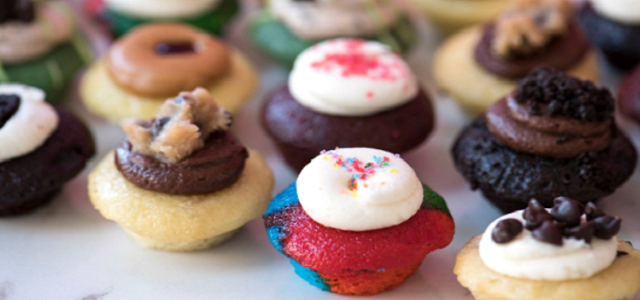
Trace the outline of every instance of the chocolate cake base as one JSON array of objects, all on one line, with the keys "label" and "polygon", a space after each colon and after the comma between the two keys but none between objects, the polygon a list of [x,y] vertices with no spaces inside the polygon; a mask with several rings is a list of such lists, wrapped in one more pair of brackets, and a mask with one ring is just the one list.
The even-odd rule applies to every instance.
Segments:
[{"label": "chocolate cake base", "polygon": [[293,97],[289,91],[289,87],[285,84],[268,96],[263,107],[262,116],[263,125],[274,140],[289,166],[299,172],[315,157],[319,155],[322,150],[331,150],[337,147],[369,147],[388,151],[392,153],[401,153],[411,150],[419,145],[429,136],[434,126],[434,115],[432,105],[427,95],[422,91],[411,101],[397,108],[370,116],[356,117],[345,117],[328,115],[315,112],[299,104]]},{"label": "chocolate cake base", "polygon": [[487,128],[483,116],[463,130],[452,149],[452,153],[457,170],[470,182],[472,190],[480,189],[487,199],[504,212],[507,213],[526,208],[529,200],[533,198],[538,200],[546,207],[552,207],[554,197],[565,196],[583,202],[596,201],[611,194],[633,174],[637,160],[637,152],[629,139],[614,126],[610,145],[605,151],[584,153],[575,158],[561,159],[538,156],[512,150],[491,135]]},{"label": "chocolate cake base", "polygon": [[0,217],[13,216],[25,214],[50,202],[55,195],[62,189],[63,184],[72,179],[84,169],[86,163],[95,153],[94,141],[88,129],[77,117],[63,109],[56,108],[59,118],[59,124],[57,128],[43,145],[29,154],[0,163]]}]

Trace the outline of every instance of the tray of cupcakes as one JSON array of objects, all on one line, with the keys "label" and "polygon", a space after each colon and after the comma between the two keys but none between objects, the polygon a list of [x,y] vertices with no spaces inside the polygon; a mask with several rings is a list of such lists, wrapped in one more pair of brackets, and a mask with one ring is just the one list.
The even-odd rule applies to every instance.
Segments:
[{"label": "tray of cupcakes", "polygon": [[566,0],[328,0],[306,1],[282,0],[110,0],[36,1],[0,1],[0,300],[29,299],[346,299],[366,295],[375,299],[516,300],[640,300],[640,229],[638,155],[635,144],[640,143],[640,69],[635,71],[640,8],[634,1],[591,0],[579,5]]}]

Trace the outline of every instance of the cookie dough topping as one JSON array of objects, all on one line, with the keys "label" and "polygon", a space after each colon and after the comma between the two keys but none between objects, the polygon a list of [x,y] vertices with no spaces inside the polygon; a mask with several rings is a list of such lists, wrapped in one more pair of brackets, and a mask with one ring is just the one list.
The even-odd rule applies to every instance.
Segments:
[{"label": "cookie dough topping", "polygon": [[354,39],[337,39],[320,43],[304,51],[297,59],[289,79],[289,86],[291,93],[298,102],[304,106],[319,113],[342,116],[363,116],[370,115],[397,107],[410,101],[416,96],[419,90],[419,85],[418,81],[408,66],[401,57],[391,51],[389,47],[380,43]]},{"label": "cookie dough topping", "polygon": [[417,213],[423,200],[423,187],[413,169],[398,156],[385,151],[368,148],[343,148],[330,151],[324,151],[303,169],[297,180],[297,191],[300,203],[305,211],[313,220],[327,227],[352,231],[366,231],[390,227],[403,223]]},{"label": "cookie dough topping", "polygon": [[232,123],[231,115],[218,105],[206,89],[198,88],[192,92],[182,92],[178,97],[167,100],[154,120],[139,119],[128,119],[122,122],[122,126],[134,151],[141,154],[155,158],[163,163],[177,163],[203,147],[208,137],[216,131],[225,131],[229,129]]},{"label": "cookie dough topping", "polygon": [[32,2],[27,0],[3,0],[0,4],[0,59],[3,64],[15,64],[35,59],[47,53],[57,45],[70,39],[75,29],[75,24],[67,6],[63,3]]},{"label": "cookie dough topping", "polygon": [[137,17],[157,19],[164,19],[187,18],[201,15],[215,8],[221,0],[106,0],[106,3],[109,8],[125,14]]},{"label": "cookie dough topping", "polygon": [[591,202],[585,206],[577,201],[564,197],[555,198],[555,205],[551,210],[546,209],[534,199],[530,201],[528,208],[502,217],[492,223],[485,232],[480,243],[480,256],[485,265],[498,273],[512,277],[537,280],[561,281],[588,278],[610,266],[617,256],[618,243],[615,236],[620,229],[621,221],[618,217],[608,217]]},{"label": "cookie dough topping", "polygon": [[634,25],[640,24],[640,2],[633,0],[617,0],[613,1],[609,0],[590,0],[591,3],[596,11],[601,14],[613,20],[623,23]]},{"label": "cookie dough topping", "polygon": [[0,85],[0,162],[2,162],[31,153],[45,143],[52,133],[57,129],[59,118],[53,107],[44,101],[45,97],[44,92],[38,89],[21,85],[12,84]]},{"label": "cookie dough topping", "polygon": [[559,158],[569,158],[576,157],[583,153],[602,151],[610,145],[613,122],[614,100],[608,90],[596,88],[591,82],[580,80],[549,69],[542,68],[537,70],[521,81],[513,94],[499,101],[490,108],[486,115],[487,127],[492,135],[512,149],[537,155]]},{"label": "cookie dough topping", "polygon": [[270,9],[275,16],[285,22],[288,28],[300,38],[310,40],[319,40],[344,36],[363,37],[375,35],[381,31],[392,26],[400,17],[399,12],[392,0],[317,0],[313,1],[279,0],[270,1]]},{"label": "cookie dough topping", "polygon": [[495,53],[505,58],[520,57],[530,55],[539,51],[549,44],[553,39],[564,34],[567,31],[569,23],[574,13],[571,3],[567,0],[517,0],[512,3],[511,7],[498,18],[496,22],[496,34],[493,46]]}]

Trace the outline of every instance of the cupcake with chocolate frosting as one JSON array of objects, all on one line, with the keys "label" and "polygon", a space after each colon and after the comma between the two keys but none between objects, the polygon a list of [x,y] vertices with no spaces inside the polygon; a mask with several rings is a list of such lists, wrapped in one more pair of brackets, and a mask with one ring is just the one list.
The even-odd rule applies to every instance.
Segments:
[{"label": "cupcake with chocolate frosting", "polygon": [[327,39],[340,38],[359,38],[379,41],[388,45],[395,51],[405,53],[409,51],[417,41],[417,35],[413,26],[407,17],[399,9],[394,1],[386,0],[326,0],[308,1],[286,0],[268,0],[266,10],[254,16],[249,27],[249,33],[255,44],[265,52],[279,61],[288,65],[292,65],[298,55],[308,48]]},{"label": "cupcake with chocolate frosting", "polygon": [[233,114],[237,113],[257,89],[257,75],[251,63],[238,51],[228,46],[215,37],[187,25],[175,23],[157,23],[139,27],[115,43],[107,54],[90,68],[83,80],[81,87],[81,95],[87,108],[95,114],[113,121],[131,117],[151,118],[156,114],[166,99],[186,90],[192,90],[198,87],[205,87],[216,99],[220,99],[220,104]]},{"label": "cupcake with chocolate frosting", "polygon": [[490,107],[486,114],[464,129],[454,145],[452,152],[457,169],[471,184],[471,188],[481,190],[486,197],[501,210],[508,212],[524,208],[530,198],[536,198],[546,207],[552,207],[554,196],[563,195],[586,202],[595,201],[609,195],[630,178],[636,166],[637,154],[633,144],[617,126],[614,117],[614,99],[607,89],[595,87],[591,82],[583,81],[549,69],[539,69],[520,82],[516,90]]},{"label": "cupcake with chocolate frosting", "polygon": [[115,151],[108,154],[89,176],[89,194],[92,202],[105,218],[112,220],[119,224],[142,246],[167,251],[191,251],[212,247],[227,240],[248,221],[261,215],[265,211],[270,199],[274,181],[271,171],[260,154],[252,150],[247,150],[228,130],[232,123],[230,114],[217,104],[205,89],[199,88],[191,92],[183,92],[177,97],[166,101],[154,119],[127,119],[121,123],[127,137]]},{"label": "cupcake with chocolate frosting", "polygon": [[87,162],[95,153],[93,139],[87,127],[74,115],[62,108],[52,106],[45,102],[45,94],[41,89],[15,84],[0,84],[0,217],[20,215],[28,213],[50,202],[60,191],[65,183],[71,180],[83,170]]},{"label": "cupcake with chocolate frosting", "polygon": [[66,3],[59,1],[5,0],[0,0],[0,83],[10,83],[15,82],[35,87],[43,90],[49,102],[59,102],[64,100],[69,87],[77,71],[83,67],[89,60],[91,55],[88,46],[76,31],[76,26],[72,10]]},{"label": "cupcake with chocolate frosting", "polygon": [[449,39],[437,52],[434,67],[434,73],[437,84],[459,102],[462,109],[473,115],[483,113],[494,102],[510,93],[515,87],[517,81],[538,67],[545,66],[560,70],[585,80],[597,81],[598,73],[596,59],[574,15],[574,9],[568,0],[515,0],[505,12],[493,22],[483,27],[476,27],[465,30]]},{"label": "cupcake with chocolate frosting", "polygon": [[264,218],[270,241],[276,249],[287,257],[300,277],[322,290],[340,294],[355,295],[371,295],[398,287],[419,268],[426,255],[449,245],[453,238],[455,226],[444,199],[420,181],[411,167],[400,157],[385,151],[368,148],[342,148],[331,151],[324,151],[306,166],[296,181],[273,200]]},{"label": "cupcake with chocolate frosting", "polygon": [[591,0],[581,9],[581,21],[589,39],[593,45],[601,50],[609,62],[618,68],[625,70],[631,70],[640,63],[640,22],[640,2],[633,0]]},{"label": "cupcake with chocolate frosting", "polygon": [[383,44],[353,39],[336,39],[317,44],[302,53],[297,59],[288,83],[272,92],[267,98],[262,111],[263,124],[292,168],[299,171],[321,150],[339,147],[372,147],[396,153],[402,153],[417,147],[428,137],[434,126],[434,114],[429,98],[406,63]]},{"label": "cupcake with chocolate frosting", "polygon": [[227,25],[240,12],[240,6],[237,0],[117,0],[87,0],[85,6],[87,11],[106,22],[115,36],[121,36],[138,26],[149,23],[170,21],[185,23],[196,27],[215,35],[222,35]]},{"label": "cupcake with chocolate frosting", "polygon": [[454,271],[460,283],[471,291],[475,299],[490,300],[559,300],[570,299],[593,300],[615,300],[632,299],[640,290],[640,251],[633,248],[631,243],[622,241],[616,237],[621,228],[622,220],[617,217],[608,216],[594,204],[590,202],[584,205],[579,201],[564,197],[555,198],[553,209],[547,209],[534,199],[529,202],[528,208],[504,216],[493,222],[482,235],[477,236],[467,243],[458,254]]},{"label": "cupcake with chocolate frosting", "polygon": [[422,10],[428,17],[430,22],[440,31],[446,34],[453,33],[458,30],[474,25],[486,23],[499,15],[509,5],[509,0],[411,0],[412,3]]}]

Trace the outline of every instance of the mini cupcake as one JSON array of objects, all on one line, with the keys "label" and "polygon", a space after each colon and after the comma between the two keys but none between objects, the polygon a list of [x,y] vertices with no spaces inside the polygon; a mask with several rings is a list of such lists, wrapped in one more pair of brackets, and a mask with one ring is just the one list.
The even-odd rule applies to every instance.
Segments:
[{"label": "mini cupcake", "polygon": [[619,91],[619,104],[620,108],[619,111],[628,117],[632,119],[638,123],[640,123],[640,65],[631,75],[624,80],[620,86]]},{"label": "mini cupcake", "polygon": [[138,26],[146,23],[171,21],[185,23],[199,28],[211,34],[222,35],[226,26],[239,12],[239,4],[237,0],[192,0],[188,1],[180,0],[90,0],[87,5],[89,11],[103,18],[108,24],[114,35],[121,36]]},{"label": "mini cupcake", "polygon": [[71,9],[62,1],[0,0],[0,83],[17,82],[42,89],[50,102],[58,102],[63,101],[76,72],[84,66],[90,59],[90,52],[86,44],[76,33],[76,26]]},{"label": "mini cupcake", "polygon": [[386,0],[330,0],[308,1],[284,0],[267,0],[268,9],[254,17],[249,27],[249,34],[259,48],[279,61],[288,65],[292,65],[298,55],[306,49],[319,42],[334,38],[360,38],[374,40],[384,43],[392,47],[394,51],[404,53],[410,50],[417,40],[417,35],[415,29],[407,17],[398,10],[394,1]]},{"label": "mini cupcake", "polygon": [[94,154],[94,142],[89,130],[79,119],[69,112],[59,107],[54,107],[44,101],[46,96],[43,91],[36,88],[12,84],[0,84],[0,217],[14,216],[28,213],[50,202],[62,188],[64,184],[72,179],[84,169],[86,163]]},{"label": "mini cupcake", "polygon": [[608,61],[617,67],[624,70],[630,70],[635,66],[640,63],[640,38],[640,2],[633,0],[591,0],[581,11],[581,20],[587,34],[592,43],[603,52]]},{"label": "mini cupcake", "polygon": [[89,195],[92,202],[105,218],[112,220],[119,224],[142,246],[167,251],[192,251],[212,247],[229,239],[242,225],[264,213],[270,201],[274,180],[271,171],[260,154],[244,147],[228,130],[231,124],[231,115],[217,104],[205,89],[199,88],[192,92],[183,92],[176,98],[167,100],[155,119],[127,119],[121,123],[127,137],[115,151],[108,154],[89,176]]},{"label": "mini cupcake", "polygon": [[257,76],[253,67],[240,52],[227,46],[221,41],[203,32],[189,26],[175,23],[161,23],[141,26],[114,44],[107,55],[91,67],[82,82],[81,93],[84,103],[91,112],[108,119],[115,121],[131,117],[152,118],[163,104],[165,99],[185,90],[191,90],[201,86],[206,87],[215,98],[221,100],[220,104],[233,114],[237,113],[245,102],[253,95],[257,86]]},{"label": "mini cupcake", "polygon": [[448,34],[469,26],[485,23],[496,17],[508,7],[509,0],[485,0],[481,1],[471,0],[411,0],[413,4],[424,11],[433,25],[442,32]]},{"label": "mini cupcake", "polygon": [[506,215],[493,222],[482,235],[477,236],[464,246],[457,256],[454,272],[462,285],[469,289],[477,300],[562,300],[569,299],[592,300],[616,300],[631,299],[640,289],[640,252],[632,247],[631,243],[619,240],[615,237],[621,227],[621,218],[607,216],[591,202],[584,206],[579,202],[565,197],[556,198],[554,209],[548,210],[535,200],[530,201],[528,209]]},{"label": "mini cupcake", "polygon": [[411,167],[399,157],[385,151],[367,148],[342,148],[323,153],[306,166],[296,181],[274,199],[264,217],[268,235],[274,247],[288,258],[300,277],[322,290],[340,294],[357,295],[370,295],[393,289],[400,285],[418,269],[426,255],[433,251],[447,247],[452,240],[455,226],[444,200],[420,181]]},{"label": "mini cupcake", "polygon": [[324,42],[304,51],[297,60],[288,83],[277,89],[267,97],[262,114],[263,125],[274,140],[290,166],[299,172],[320,150],[338,147],[368,147],[381,149],[395,153],[403,153],[416,147],[428,137],[434,126],[434,115],[430,100],[405,62],[382,43],[351,39],[338,39]]},{"label": "mini cupcake", "polygon": [[546,66],[564,71],[571,75],[587,80],[596,80],[598,75],[596,58],[574,17],[573,6],[566,0],[515,0],[509,9],[494,22],[484,27],[473,27],[451,37],[437,52],[434,65],[435,78],[438,85],[453,96],[464,110],[472,115],[483,113],[494,102],[510,93],[515,87],[517,80],[522,78],[539,66]]},{"label": "mini cupcake", "polygon": [[591,82],[582,81],[548,69],[539,69],[520,82],[516,90],[490,107],[488,112],[462,131],[453,148],[452,153],[457,169],[470,182],[473,189],[479,189],[492,203],[505,212],[509,212],[525,208],[529,199],[536,198],[546,207],[552,207],[554,196],[563,195],[586,202],[595,201],[611,194],[632,175],[636,165],[637,153],[632,143],[616,125],[614,117],[614,100],[608,90],[596,88]]}]

